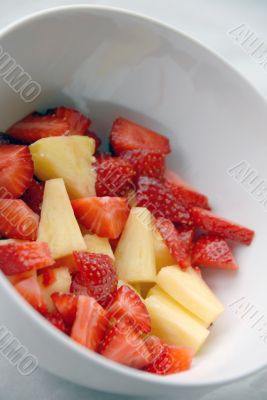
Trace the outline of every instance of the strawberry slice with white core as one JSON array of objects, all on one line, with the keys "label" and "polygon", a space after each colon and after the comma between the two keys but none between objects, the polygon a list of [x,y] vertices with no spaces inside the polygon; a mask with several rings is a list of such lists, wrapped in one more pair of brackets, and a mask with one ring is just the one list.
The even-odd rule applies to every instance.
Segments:
[{"label": "strawberry slice with white core", "polygon": [[78,297],[73,294],[69,293],[57,293],[52,293],[51,297],[57,310],[61,315],[66,324],[71,325],[72,325],[76,317]]},{"label": "strawberry slice with white core", "polygon": [[60,118],[67,122],[67,123],[69,127],[69,134],[73,135],[77,134],[78,135],[85,135],[91,123],[90,119],[85,116],[77,110],[71,108],[63,107],[63,106],[55,109],[55,113],[56,117]]},{"label": "strawberry slice with white core", "polygon": [[47,307],[44,295],[43,294],[41,288],[38,283],[36,276],[33,276],[28,278],[21,281],[15,285],[15,289],[23,296],[26,301],[30,304],[38,311],[42,313],[44,313],[47,311]]}]

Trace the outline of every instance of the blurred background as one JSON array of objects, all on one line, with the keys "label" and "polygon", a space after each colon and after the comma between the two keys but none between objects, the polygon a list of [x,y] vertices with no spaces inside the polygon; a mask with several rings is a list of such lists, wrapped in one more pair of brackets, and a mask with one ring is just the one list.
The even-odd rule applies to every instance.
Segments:
[{"label": "blurred background", "polygon": [[[93,0],[0,0],[1,9],[0,18],[0,29],[4,28],[9,24],[25,16],[44,9],[58,6],[76,4],[85,4],[106,5],[131,10],[160,20],[184,32],[213,50],[223,57],[255,86],[257,90],[267,97],[267,0]],[[133,397],[110,395],[82,388],[64,381],[40,370],[28,377],[23,377],[4,359],[0,357],[0,400],[89,400],[135,399]],[[259,400],[267,399],[267,371],[263,372],[239,382],[218,389],[201,398],[201,400],[222,400],[226,399]],[[187,400],[196,399],[188,393]],[[179,399],[179,392],[175,398]]]}]

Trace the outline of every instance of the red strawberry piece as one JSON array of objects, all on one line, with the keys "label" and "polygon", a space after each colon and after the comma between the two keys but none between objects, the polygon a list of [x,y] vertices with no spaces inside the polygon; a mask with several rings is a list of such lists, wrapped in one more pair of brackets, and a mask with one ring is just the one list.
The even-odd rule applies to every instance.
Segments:
[{"label": "red strawberry piece", "polygon": [[97,135],[97,134],[91,131],[87,131],[86,134],[86,136],[95,140],[95,152],[97,152],[99,148],[100,147],[102,142],[100,138]]},{"label": "red strawberry piece", "polygon": [[192,242],[194,233],[194,229],[185,227],[180,227],[176,229],[172,222],[165,218],[158,218],[156,221],[156,226],[158,230],[161,234],[166,243],[173,258],[174,258],[181,268],[188,268],[191,264],[191,256]]},{"label": "red strawberry piece", "polygon": [[92,350],[96,350],[99,344],[103,338],[107,327],[108,322],[105,311],[92,297],[84,296],[79,296],[77,303],[77,312],[75,320],[72,328],[71,335],[72,339],[84,346]]},{"label": "red strawberry piece", "polygon": [[144,127],[124,118],[118,117],[114,122],[112,127],[110,141],[111,139],[111,144],[116,154],[119,154],[125,151],[139,149],[145,149],[157,151],[162,154],[166,154],[170,153],[170,146],[168,138],[156,132]]},{"label": "red strawberry piece", "polygon": [[188,347],[179,347],[165,344],[162,346],[162,350],[159,356],[155,358],[153,362],[148,366],[144,369],[148,372],[153,373],[160,375],[165,375],[172,374],[184,371],[190,369],[194,352],[192,348]]},{"label": "red strawberry piece", "polygon": [[67,122],[69,129],[69,133],[67,134],[74,135],[85,135],[91,123],[90,119],[85,116],[77,110],[71,108],[63,107],[63,106],[55,109],[55,116],[62,119]]},{"label": "red strawberry piece", "polygon": [[138,182],[137,199],[137,205],[141,207],[145,207],[149,209],[156,218],[160,217],[164,217],[169,219],[174,222],[179,222],[183,224],[191,225],[190,214],[186,208],[180,203],[175,199],[171,191],[167,188],[158,180],[154,178],[145,177],[141,177]]},{"label": "red strawberry piece", "polygon": [[193,247],[192,258],[192,264],[197,266],[201,266],[213,268],[218,268],[234,270],[238,269],[238,266],[233,256],[232,252],[227,243],[224,239],[216,235],[208,234],[199,237]]},{"label": "red strawberry piece", "polygon": [[19,242],[0,246],[0,269],[4,274],[9,275],[13,275],[25,272],[27,271],[40,269],[52,265],[54,261],[51,256],[51,254],[47,243],[41,242]]},{"label": "red strawberry piece", "polygon": [[72,326],[76,317],[78,296],[75,295],[70,293],[60,293],[56,292],[51,295],[51,297],[57,310],[61,315],[64,321],[67,325]]},{"label": "red strawberry piece", "polygon": [[125,160],[128,161],[133,167],[135,171],[137,180],[140,176],[144,176],[153,177],[162,180],[163,178],[165,167],[165,158],[164,154],[158,153],[160,152],[150,150],[142,149],[137,149],[129,151],[121,153],[121,157]]},{"label": "red strawberry piece", "polygon": [[15,289],[23,296],[26,301],[30,304],[38,311],[42,313],[48,312],[47,311],[47,307],[44,295],[43,294],[41,288],[38,283],[36,276],[33,276],[26,279],[22,280],[15,285]]},{"label": "red strawberry piece", "polygon": [[48,267],[43,270],[41,275],[42,277],[42,282],[45,287],[49,287],[51,285],[56,281],[56,277],[53,268]]},{"label": "red strawberry piece", "polygon": [[196,226],[201,228],[211,233],[217,234],[224,238],[239,242],[246,245],[250,245],[253,239],[255,232],[248,228],[242,226],[236,223],[215,215],[209,211],[197,207],[193,207],[190,212],[193,221]]},{"label": "red strawberry piece", "polygon": [[69,333],[68,327],[66,326],[64,321],[60,313],[56,311],[52,311],[54,312],[49,312],[44,314],[44,317],[55,327],[62,332],[67,334],[68,333]]},{"label": "red strawberry piece", "polygon": [[164,177],[165,179],[165,184],[172,192],[175,198],[186,207],[195,206],[206,209],[210,209],[208,202],[208,198],[204,195],[198,192],[190,186],[185,182],[178,176],[174,172],[167,170]]},{"label": "red strawberry piece", "polygon": [[151,360],[151,356],[142,336],[143,335],[141,331],[137,330],[129,323],[127,323],[125,317],[124,321],[120,320],[107,332],[98,349],[98,352],[107,358],[130,367],[141,369],[147,366]]},{"label": "red strawberry piece", "polygon": [[135,188],[134,183],[135,172],[131,164],[123,159],[119,157],[111,157],[108,155],[97,158],[97,163],[96,168],[97,172],[96,189],[97,196],[124,196],[129,190]]},{"label": "red strawberry piece", "polygon": [[151,324],[150,317],[147,310],[145,305],[137,293],[129,287],[123,284],[117,291],[114,296],[113,300],[107,310],[107,318],[110,320],[117,320],[124,319],[126,316],[132,320],[132,322],[137,328],[147,334],[151,329]]},{"label": "red strawberry piece", "polygon": [[74,252],[74,257],[79,271],[74,274],[71,288],[71,292],[77,295],[87,295],[93,297],[104,307],[108,305],[116,290],[118,281],[116,272],[112,261],[109,256],[101,254],[95,254],[87,252]]},{"label": "red strawberry piece", "polygon": [[22,200],[4,199],[0,199],[0,235],[4,237],[16,239],[29,240],[36,240],[39,220],[39,216],[32,211]]},{"label": "red strawberry piece", "polygon": [[75,215],[79,222],[87,229],[101,237],[106,237],[111,239],[115,239],[119,237],[127,220],[129,213],[128,201],[124,198],[114,197],[90,197],[88,198],[77,199],[72,201],[72,205]]},{"label": "red strawberry piece", "polygon": [[43,199],[44,189],[44,185],[43,183],[33,179],[31,184],[30,186],[25,192],[22,198],[22,199],[36,214],[40,215]]},{"label": "red strawberry piece", "polygon": [[11,137],[7,134],[0,132],[0,145],[17,144],[21,144],[19,143],[21,142],[17,141]]},{"label": "red strawberry piece", "polygon": [[24,143],[32,143],[42,138],[53,136],[60,136],[64,135],[69,134],[69,125],[67,121],[61,118],[54,115],[41,115],[37,113],[33,113],[20,121],[16,123],[7,130],[7,132],[11,137],[21,141]]},{"label": "red strawberry piece", "polygon": [[0,145],[0,197],[8,199],[20,197],[30,185],[32,181],[34,168],[32,159],[31,154],[27,146],[19,145]]}]

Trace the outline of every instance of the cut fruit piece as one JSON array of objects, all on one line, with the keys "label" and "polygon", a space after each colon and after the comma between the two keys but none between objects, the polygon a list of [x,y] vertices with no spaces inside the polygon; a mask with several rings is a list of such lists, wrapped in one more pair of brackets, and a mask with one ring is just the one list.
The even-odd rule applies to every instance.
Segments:
[{"label": "cut fruit piece", "polygon": [[172,193],[162,182],[155,178],[141,177],[138,181],[137,188],[137,205],[141,207],[145,207],[149,209],[153,215],[157,218],[162,217],[169,219],[174,222],[178,222],[183,224],[190,225],[192,224],[190,214],[188,211],[181,203],[177,202]]},{"label": "cut fruit piece", "polygon": [[29,278],[35,276],[33,277],[37,277],[37,275],[36,270],[32,270],[28,271],[17,274],[7,276],[8,280],[12,283],[11,284],[15,286],[15,285],[21,281]]},{"label": "cut fruit piece", "polygon": [[38,276],[38,282],[41,287],[45,297],[47,306],[48,306],[48,311],[54,311],[55,309],[54,303],[51,297],[52,294],[57,292],[66,293],[70,291],[71,281],[71,276],[68,269],[69,268],[63,267],[59,268],[56,268],[53,270],[54,274],[54,281],[48,287],[45,281],[45,277],[43,273]]},{"label": "cut fruit piece", "polygon": [[14,199],[0,199],[0,235],[9,238],[27,240],[36,240],[38,226],[39,220],[39,216],[32,211],[22,200]]},{"label": "cut fruit piece", "polygon": [[175,198],[187,208],[193,206],[201,207],[202,208],[209,209],[208,198],[204,195],[198,192],[192,187],[190,186],[177,175],[173,172],[167,169],[164,176],[165,180],[165,184],[172,192]]},{"label": "cut fruit piece", "polygon": [[60,313],[56,311],[51,311],[53,312],[48,312],[43,315],[47,321],[48,321],[56,328],[62,332],[68,334],[69,332],[69,330],[64,321]]},{"label": "cut fruit piece", "polygon": [[[199,275],[189,267],[185,272],[176,266],[170,266],[168,267],[162,268],[157,277],[157,283],[163,290],[184,307],[206,323],[210,324],[216,320],[223,311],[224,307],[214,294],[205,283],[202,279],[202,284],[199,283],[199,276],[197,281],[191,274]],[[191,269],[191,273],[187,271]]]},{"label": "cut fruit piece", "polygon": [[192,258],[192,265],[198,266],[202,266],[210,268],[219,268],[223,269],[234,270],[238,269],[238,266],[235,260],[231,250],[227,243],[224,239],[217,235],[207,234],[199,237],[193,247]]},{"label": "cut fruit piece", "polygon": [[69,124],[61,118],[57,117],[54,115],[42,115],[38,113],[32,113],[20,121],[16,123],[7,130],[7,132],[11,137],[21,141],[25,143],[32,143],[42,138],[53,136],[60,136],[68,134],[69,130]]},{"label": "cut fruit piece", "polygon": [[122,153],[121,157],[132,165],[134,169],[136,176],[135,180],[142,176],[153,177],[162,180],[163,178],[165,167],[165,158],[164,154],[160,153],[159,151],[155,151],[142,149],[133,150]]},{"label": "cut fruit piece", "polygon": [[168,138],[156,132],[144,127],[124,118],[120,117],[115,120],[112,127],[110,140],[114,151],[118,154],[125,151],[139,149],[145,149],[154,150],[164,154],[170,153],[170,146]]},{"label": "cut fruit piece", "polygon": [[188,268],[191,264],[191,254],[193,237],[194,233],[194,229],[185,227],[180,227],[176,229],[172,222],[165,218],[158,218],[156,221],[156,227],[162,236],[166,243],[169,249],[171,255],[174,259],[177,264],[182,268]]},{"label": "cut fruit piece", "polygon": [[54,179],[46,182],[45,187],[41,216],[38,232],[38,241],[43,241],[48,243],[54,259],[57,259],[72,254],[73,251],[86,250],[86,245],[75,217],[64,183],[63,179]]},{"label": "cut fruit piece", "polygon": [[98,352],[107,358],[130,367],[136,368],[140,369],[145,367],[150,364],[151,356],[149,351],[142,337],[142,332],[135,330],[133,326],[124,319],[117,322],[117,324],[109,330],[100,344]]},{"label": "cut fruit piece", "polygon": [[68,192],[71,199],[90,196],[95,196],[95,185],[96,175],[92,163],[94,159],[93,155],[95,150],[94,140],[83,136],[66,136],[64,137],[52,137],[39,140],[30,146],[30,148],[34,164],[34,171],[36,176],[43,181],[55,178],[63,178]]},{"label": "cut fruit piece", "polygon": [[168,344],[179,346],[189,346],[193,348],[196,353],[204,343],[210,333],[205,327],[194,318],[191,317],[190,313],[187,313],[185,309],[169,297],[164,295],[153,294],[146,299],[145,303],[151,317],[152,333]]},{"label": "cut fruit piece", "polygon": [[90,119],[86,117],[81,113],[77,110],[74,109],[61,106],[55,109],[55,113],[56,117],[60,118],[65,121],[67,122],[69,129],[68,135],[84,135],[87,131],[91,123]]},{"label": "cut fruit piece", "polygon": [[31,154],[27,146],[15,145],[1,145],[0,152],[0,197],[6,199],[19,198],[31,184],[33,176],[33,163],[32,159]]},{"label": "cut fruit piece", "polygon": [[151,324],[149,315],[143,301],[141,300],[139,295],[127,285],[122,285],[116,292],[113,298],[112,302],[109,306],[107,310],[107,317],[109,321],[114,321],[123,320],[126,318],[131,321],[132,325],[137,329],[147,334],[151,329]]},{"label": "cut fruit piece", "polygon": [[115,239],[119,237],[126,223],[129,213],[129,209],[127,201],[125,198],[115,197],[89,197],[87,198],[77,199],[72,201],[72,206],[77,219],[85,228],[101,237],[107,237],[105,238]]},{"label": "cut fruit piece", "polygon": [[162,267],[164,267],[170,265],[174,265],[175,261],[173,257],[171,256],[170,251],[162,236],[156,228],[154,227],[153,231],[154,245],[155,252],[156,266],[158,272]]},{"label": "cut fruit piece", "polygon": [[124,230],[115,251],[115,263],[119,278],[120,279],[127,282],[154,282],[156,278],[156,271],[152,224],[152,217],[150,213],[146,208],[138,207],[132,208]]},{"label": "cut fruit piece", "polygon": [[77,295],[87,295],[93,297],[105,308],[110,303],[117,288],[118,281],[116,272],[112,260],[109,256],[101,254],[95,254],[87,252],[74,252],[74,257],[78,270],[73,276],[71,291]]},{"label": "cut fruit piece", "polygon": [[92,234],[87,234],[84,236],[84,240],[86,244],[88,252],[92,253],[109,255],[108,256],[115,262],[115,258],[110,244],[108,239],[106,238],[100,237],[96,235]]},{"label": "cut fruit piece", "polygon": [[44,183],[38,181],[33,179],[31,184],[30,186],[25,192],[22,198],[22,199],[36,214],[40,215],[41,211],[42,204],[44,191]]},{"label": "cut fruit piece", "polygon": [[136,207],[137,203],[136,196],[136,192],[134,190],[130,190],[129,192],[125,194],[125,198],[126,198],[130,207]]},{"label": "cut fruit piece", "polygon": [[135,172],[131,164],[127,161],[119,157],[109,157],[105,156],[100,156],[97,160],[97,171],[96,190],[97,196],[109,196],[116,197],[123,196],[131,189],[135,188],[134,184]]},{"label": "cut fruit piece", "polygon": [[246,245],[250,245],[253,239],[255,232],[252,230],[225,219],[221,217],[215,215],[209,211],[194,206],[191,210],[191,216],[193,220],[195,225],[211,233],[217,234],[223,238],[228,239],[239,242]]},{"label": "cut fruit piece", "polygon": [[71,338],[80,344],[92,350],[96,350],[99,344],[103,338],[107,327],[108,322],[105,311],[94,299],[88,296],[79,296],[77,303],[77,311],[75,320],[72,329],[71,334]]},{"label": "cut fruit piece", "polygon": [[52,257],[47,243],[27,242],[21,242],[19,243],[12,243],[5,245],[0,245],[0,270],[6,275],[14,275],[22,273],[33,270],[41,269],[51,265],[55,262]]},{"label": "cut fruit piece", "polygon": [[88,130],[85,135],[89,137],[90,138],[92,138],[95,142],[95,152],[97,152],[102,143],[101,139],[98,137],[96,133]]},{"label": "cut fruit piece", "polygon": [[64,321],[68,326],[72,326],[76,317],[78,297],[73,294],[69,293],[56,292],[51,295],[51,297],[54,303],[56,309],[61,315]]},{"label": "cut fruit piece", "polygon": [[30,304],[38,311],[44,314],[47,310],[47,306],[45,297],[37,280],[36,276],[33,276],[28,278],[21,281],[15,285],[15,289],[23,296],[26,301]]}]

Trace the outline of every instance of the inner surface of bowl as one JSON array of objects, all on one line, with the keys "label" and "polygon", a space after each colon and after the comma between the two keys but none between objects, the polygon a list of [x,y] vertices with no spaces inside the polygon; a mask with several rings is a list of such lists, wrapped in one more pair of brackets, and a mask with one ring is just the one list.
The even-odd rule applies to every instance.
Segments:
[{"label": "inner surface of bowl", "polygon": [[[195,360],[192,369],[185,373],[163,378],[140,373],[123,367],[114,368],[113,363],[101,360],[102,374],[108,374],[113,369],[113,376],[124,374],[129,378],[124,392],[143,393],[151,382],[157,383],[157,387],[167,385],[196,385],[213,384],[243,376],[267,364],[267,318],[263,317],[267,308],[266,279],[267,208],[264,204],[262,195],[255,190],[255,178],[260,182],[267,178],[267,164],[266,160],[267,138],[266,132],[267,120],[266,106],[263,100],[248,83],[219,58],[185,36],[152,21],[115,10],[90,7],[73,7],[45,13],[19,24],[4,33],[1,39],[1,45],[42,89],[40,94],[33,102],[27,102],[4,81],[0,78],[0,130],[4,129],[33,110],[40,110],[58,105],[74,106],[90,116],[93,121],[92,129],[103,137],[108,135],[113,119],[120,115],[167,135],[171,139],[172,153],[167,164],[190,183],[208,195],[215,212],[256,230],[255,240],[250,247],[241,246],[236,249],[237,259],[240,265],[240,272],[212,271],[206,274],[208,282],[225,305],[225,313],[212,328],[210,338]],[[83,355],[76,345],[62,339],[60,334],[54,334],[51,329],[45,329],[43,340],[50,345],[49,336],[61,346],[61,364],[66,354],[71,352],[75,373],[65,366],[63,371],[59,364],[34,347],[40,358],[40,364],[57,374],[89,386],[100,388],[100,383],[79,372],[79,361],[93,369],[99,357],[90,353]],[[0,278],[0,300],[5,294],[5,319],[12,328],[27,334],[14,320],[14,315],[24,314],[24,322],[32,320],[32,329],[43,329],[44,325],[26,308],[18,305],[12,290]],[[248,168],[255,170],[254,176],[247,168],[247,179],[237,181],[228,170],[243,161]],[[245,316],[247,307],[253,307],[260,322]],[[14,313],[8,312],[7,304]],[[141,385],[136,389],[137,380]],[[120,386],[126,385],[118,380]],[[2,316],[4,308],[0,306]]]}]

